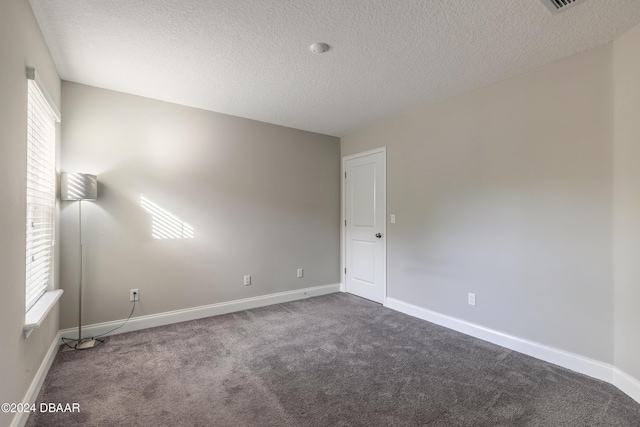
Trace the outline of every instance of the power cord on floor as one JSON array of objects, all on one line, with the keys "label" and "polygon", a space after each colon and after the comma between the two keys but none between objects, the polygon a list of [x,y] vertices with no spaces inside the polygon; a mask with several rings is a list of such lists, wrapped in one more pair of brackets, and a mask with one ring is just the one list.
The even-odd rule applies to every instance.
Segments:
[{"label": "power cord on floor", "polygon": [[[77,339],[73,339],[62,337],[62,342],[63,340],[64,345],[75,350],[86,350],[97,347],[98,345],[103,343],[104,341],[105,340],[98,339],[94,340],[97,342],[94,346],[86,348],[82,348],[81,345],[86,342],[93,340],[93,338],[83,338],[78,341]],[[70,345],[67,341],[75,342],[75,344],[74,345]]]},{"label": "power cord on floor", "polygon": [[[82,338],[78,341],[77,339],[73,339],[62,337],[62,341],[67,347],[72,348],[76,350],[85,350],[89,348],[78,348],[81,344],[88,341],[95,340],[98,342],[95,346],[90,348],[94,348],[94,347],[99,345],[98,343],[103,344],[104,340],[98,338],[109,334],[121,328],[129,321],[135,310],[136,304],[136,300],[134,300],[132,309],[129,315],[122,324],[102,334],[97,335],[89,338]],[[66,341],[71,341],[75,342],[75,345],[71,345]]]}]

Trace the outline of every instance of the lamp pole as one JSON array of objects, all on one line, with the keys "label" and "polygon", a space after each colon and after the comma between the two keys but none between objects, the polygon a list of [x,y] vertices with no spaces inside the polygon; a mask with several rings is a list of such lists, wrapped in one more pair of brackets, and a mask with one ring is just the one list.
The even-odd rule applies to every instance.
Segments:
[{"label": "lamp pole", "polygon": [[78,321],[78,338],[77,345],[81,344],[82,335],[81,331],[82,329],[82,299],[83,277],[83,254],[82,231],[82,210],[81,206],[82,202],[82,198],[78,200],[79,212],[79,273],[79,298]]}]

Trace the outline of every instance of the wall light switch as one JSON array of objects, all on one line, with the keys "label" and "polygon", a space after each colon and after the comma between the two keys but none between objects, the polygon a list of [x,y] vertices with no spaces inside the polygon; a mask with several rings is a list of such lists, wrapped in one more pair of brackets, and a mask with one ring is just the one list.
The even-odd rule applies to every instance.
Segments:
[{"label": "wall light switch", "polygon": [[475,293],[468,293],[468,304],[474,306],[476,305],[476,302]]},{"label": "wall light switch", "polygon": [[393,224],[397,223],[396,222],[396,216],[395,214],[391,214],[390,217],[390,222]]},{"label": "wall light switch", "polygon": [[298,269],[297,270],[297,278],[302,278],[303,276],[303,270],[304,269],[300,268]]},{"label": "wall light switch", "polygon": [[245,275],[244,278],[244,285],[246,286],[251,285],[251,276],[249,275]]}]

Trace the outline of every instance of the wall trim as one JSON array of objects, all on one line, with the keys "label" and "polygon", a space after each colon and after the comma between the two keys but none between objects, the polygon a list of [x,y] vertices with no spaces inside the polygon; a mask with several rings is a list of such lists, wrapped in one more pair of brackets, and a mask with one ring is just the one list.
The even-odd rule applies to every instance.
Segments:
[{"label": "wall trim", "polygon": [[636,401],[640,404],[640,381],[621,370],[616,367],[613,367],[613,384],[619,389]]},{"label": "wall trim", "polygon": [[[255,308],[339,292],[341,284],[334,284],[312,287],[249,298],[178,310],[131,318],[124,326],[104,336],[113,335],[181,322],[193,320]],[[83,326],[83,335],[87,337],[101,335],[122,324],[125,319]],[[60,331],[60,337],[64,336],[72,339],[77,338],[78,328],[71,328]],[[61,338],[59,344],[63,343]]]},{"label": "wall trim", "polygon": [[[428,310],[402,301],[386,297],[386,307],[466,334],[601,380],[612,384],[640,404],[640,381],[612,365],[497,331],[469,322]],[[341,283],[319,286],[249,298],[180,310],[133,318],[122,328],[114,331],[111,335],[223,314],[340,292]],[[59,331],[56,335],[35,376],[22,402],[34,403],[62,342],[62,335],[74,337],[77,332],[77,327]],[[91,335],[104,333],[123,322],[122,320],[91,325],[83,328]],[[24,427],[30,413],[16,413],[9,427]]]},{"label": "wall trim", "polygon": [[[61,332],[59,331],[54,338],[50,347],[32,381],[21,403],[25,403],[27,402],[31,404],[35,403],[43,383],[54,360],[59,348],[59,343],[61,340]],[[30,412],[24,412],[22,413],[16,413],[9,427],[24,427],[28,419]]]},{"label": "wall trim", "polygon": [[469,322],[426,309],[395,299],[387,297],[385,305],[386,307],[439,325],[498,345],[577,372],[612,384],[636,401],[640,404],[640,381],[609,364],[576,354],[510,335]]}]

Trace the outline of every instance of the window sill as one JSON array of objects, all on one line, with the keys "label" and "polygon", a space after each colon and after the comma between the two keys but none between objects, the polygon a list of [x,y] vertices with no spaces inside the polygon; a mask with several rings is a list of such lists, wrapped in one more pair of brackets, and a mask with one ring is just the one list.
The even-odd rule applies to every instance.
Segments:
[{"label": "window sill", "polygon": [[23,328],[25,338],[27,338],[34,329],[40,327],[47,315],[57,302],[63,293],[63,289],[58,289],[51,291],[47,291],[29,310],[25,315],[25,324]]}]

